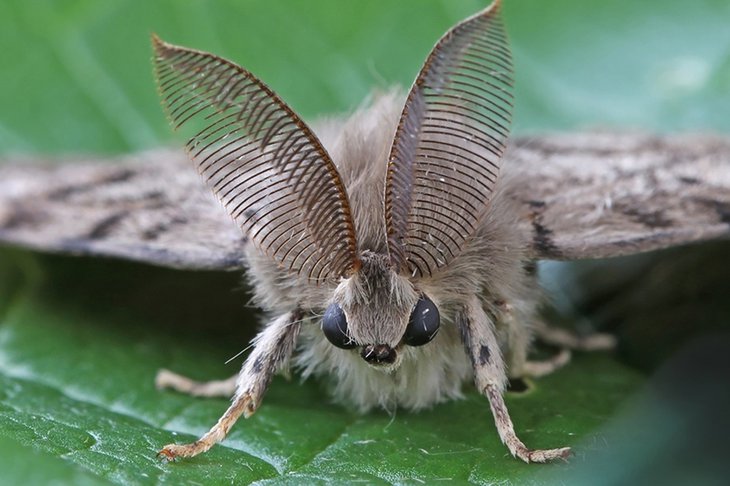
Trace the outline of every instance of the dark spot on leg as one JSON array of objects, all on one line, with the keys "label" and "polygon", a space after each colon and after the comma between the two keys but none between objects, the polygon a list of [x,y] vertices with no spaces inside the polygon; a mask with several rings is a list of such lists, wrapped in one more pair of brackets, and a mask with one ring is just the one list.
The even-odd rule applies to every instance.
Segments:
[{"label": "dark spot on leg", "polygon": [[540,200],[531,200],[527,202],[529,206],[534,209],[541,209],[545,207],[545,202]]},{"label": "dark spot on leg", "polygon": [[529,389],[529,385],[521,378],[510,378],[508,384],[507,391],[513,393],[526,393]]},{"label": "dark spot on leg", "polygon": [[489,363],[491,355],[490,351],[487,345],[483,345],[480,347],[479,356],[479,364],[481,365],[485,365]]},{"label": "dark spot on leg", "polygon": [[264,367],[264,360],[263,356],[258,356],[254,362],[252,368],[253,372],[257,374],[261,373]]},{"label": "dark spot on leg", "polygon": [[463,344],[466,349],[468,354],[471,355],[471,337],[470,333],[468,329],[468,319],[465,311],[458,311],[455,316],[454,320],[459,330]]}]

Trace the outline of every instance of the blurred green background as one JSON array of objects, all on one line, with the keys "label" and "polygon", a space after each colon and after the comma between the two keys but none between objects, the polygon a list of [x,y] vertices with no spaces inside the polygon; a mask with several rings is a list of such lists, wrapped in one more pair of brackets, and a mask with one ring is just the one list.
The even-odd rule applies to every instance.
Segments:
[{"label": "blurred green background", "polygon": [[[488,4],[478,0],[373,0],[263,1],[150,1],[122,0],[34,1],[6,0],[0,4],[0,17],[3,70],[0,93],[0,148],[5,153],[14,151],[75,152],[120,152],[156,146],[172,137],[160,109],[151,75],[149,35],[152,31],[171,42],[213,52],[239,62],[264,80],[305,117],[351,110],[375,88],[397,84],[409,86],[432,44],[449,26]],[[517,77],[515,132],[519,133],[590,126],[638,127],[659,130],[730,130],[730,34],[727,27],[730,5],[726,0],[585,1],[569,0],[506,0],[504,9],[515,57]]]},{"label": "blurred green background", "polygon": [[[189,440],[207,429],[225,408],[226,400],[201,400],[153,390],[154,370],[164,366],[204,379],[231,375],[241,362],[222,363],[245,346],[255,325],[237,275],[177,272],[112,261],[43,256],[16,249],[0,250],[0,483],[147,484],[245,483],[274,484],[363,482],[377,484],[419,484],[425,482],[619,484],[659,479],[665,484],[691,481],[721,484],[723,443],[715,439],[729,428],[722,412],[727,405],[727,328],[726,281],[727,244],[694,251],[682,249],[655,257],[603,262],[568,270],[563,266],[549,272],[560,310],[581,326],[586,320],[619,333],[623,345],[616,355],[579,356],[566,370],[532,384],[528,392],[507,397],[519,433],[531,447],[575,446],[576,456],[568,465],[527,466],[509,458],[497,439],[485,400],[470,391],[466,399],[417,414],[358,416],[329,403],[319,384],[276,379],[260,413],[236,427],[226,443],[200,458],[176,464],[159,463],[153,454],[171,440]],[[210,51],[236,61],[258,75],[307,119],[353,109],[375,89],[398,84],[408,87],[433,43],[450,26],[488,3],[474,0],[162,1],[4,1],[0,3],[0,154],[124,153],[176,142],[160,109],[151,74],[149,36],[152,31],[171,42]],[[513,47],[517,78],[515,134],[610,127],[624,130],[730,132],[730,2],[726,0],[581,1],[505,0],[505,18]]]}]

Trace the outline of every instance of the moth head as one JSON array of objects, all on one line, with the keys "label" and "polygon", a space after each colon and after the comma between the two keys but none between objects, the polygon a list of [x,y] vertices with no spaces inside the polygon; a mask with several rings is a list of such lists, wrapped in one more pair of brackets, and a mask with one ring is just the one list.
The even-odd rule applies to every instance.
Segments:
[{"label": "moth head", "polygon": [[331,344],[339,348],[356,350],[367,363],[386,371],[392,371],[400,365],[402,346],[426,346],[436,335],[439,328],[439,313],[436,304],[427,296],[416,289],[411,280],[395,272],[388,256],[365,251],[361,258],[362,266],[350,277],[341,281],[322,318],[322,331]]},{"label": "moth head", "polygon": [[457,257],[483,221],[498,178],[502,154],[505,150],[512,110],[512,61],[500,15],[501,2],[496,0],[489,7],[453,27],[437,43],[426,60],[409,93],[389,152],[384,190],[384,227],[387,238],[387,253],[361,252],[347,189],[333,161],[313,131],[270,88],[244,68],[214,55],[171,45],[153,36],[155,72],[163,104],[174,126],[194,129],[186,147],[201,176],[254,245],[292,276],[314,285],[337,285],[323,318],[322,330],[335,346],[357,348],[368,363],[393,370],[399,363],[399,351],[403,345],[424,345],[436,335],[439,319],[437,306],[413,284],[445,269]]}]

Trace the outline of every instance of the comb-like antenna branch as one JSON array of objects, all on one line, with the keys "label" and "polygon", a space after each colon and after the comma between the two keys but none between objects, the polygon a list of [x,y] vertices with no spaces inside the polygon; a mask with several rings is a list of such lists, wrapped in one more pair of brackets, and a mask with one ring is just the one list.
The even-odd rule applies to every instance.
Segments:
[{"label": "comb-like antenna branch", "polygon": [[309,128],[272,90],[246,70],[215,55],[171,45],[153,35],[154,66],[163,105],[174,127],[194,125],[194,134],[187,144],[188,153],[201,175],[232,217],[261,250],[290,271],[315,282],[347,275],[358,265],[356,238],[348,198],[338,171],[320,142]]},{"label": "comb-like antenna branch", "polygon": [[447,264],[459,254],[466,241],[474,232],[492,195],[499,173],[500,160],[505,149],[512,112],[512,65],[510,52],[500,15],[500,4],[497,0],[485,10],[456,25],[440,39],[426,60],[408,96],[398,127],[390,154],[386,185],[386,222],[391,260],[396,270],[416,276],[428,276]]}]

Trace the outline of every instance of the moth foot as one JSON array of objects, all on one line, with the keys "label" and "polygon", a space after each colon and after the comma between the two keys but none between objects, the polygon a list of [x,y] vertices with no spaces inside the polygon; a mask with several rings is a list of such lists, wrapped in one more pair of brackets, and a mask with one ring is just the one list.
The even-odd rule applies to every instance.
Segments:
[{"label": "moth foot", "polygon": [[201,440],[199,440],[189,444],[169,444],[165,446],[158,452],[157,457],[167,462],[172,462],[179,458],[186,458],[193,457],[203,452],[207,451],[210,447]]},{"label": "moth foot", "polygon": [[584,351],[607,351],[615,349],[618,343],[616,336],[605,333],[594,333],[580,338],[581,345],[578,349]]},{"label": "moth foot", "polygon": [[235,393],[237,374],[225,380],[213,380],[205,382],[199,382],[165,369],[160,369],[157,374],[155,380],[155,386],[159,389],[170,389],[193,396],[200,397],[230,397]]},{"label": "moth foot", "polygon": [[524,447],[515,449],[512,454],[527,463],[545,463],[560,460],[566,461],[572,453],[570,447],[566,447],[553,449],[541,449],[531,450]]},{"label": "moth foot", "polygon": [[591,352],[594,351],[605,351],[615,349],[617,342],[616,337],[610,334],[604,333],[594,333],[582,336],[565,329],[550,326],[544,323],[541,323],[535,327],[535,334],[537,339],[547,344],[571,350]]},{"label": "moth foot", "polygon": [[570,362],[572,355],[571,351],[567,349],[563,349],[558,353],[547,360],[537,361],[533,361],[529,360],[524,363],[522,367],[522,375],[536,378],[548,375],[565,366]]}]

